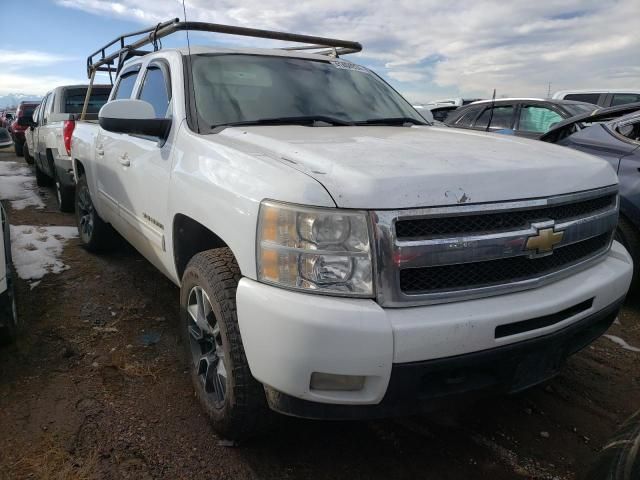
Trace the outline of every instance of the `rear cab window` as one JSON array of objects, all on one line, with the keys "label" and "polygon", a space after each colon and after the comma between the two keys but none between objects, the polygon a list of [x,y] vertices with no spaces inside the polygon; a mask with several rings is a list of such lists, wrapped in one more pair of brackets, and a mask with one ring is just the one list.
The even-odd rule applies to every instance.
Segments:
[{"label": "rear cab window", "polygon": [[[87,87],[82,88],[75,88],[65,90],[63,106],[63,110],[61,113],[77,114],[82,113],[84,103],[87,91]],[[107,102],[110,92],[110,88],[100,87],[93,86],[87,108],[87,113],[97,114],[102,106]]]}]

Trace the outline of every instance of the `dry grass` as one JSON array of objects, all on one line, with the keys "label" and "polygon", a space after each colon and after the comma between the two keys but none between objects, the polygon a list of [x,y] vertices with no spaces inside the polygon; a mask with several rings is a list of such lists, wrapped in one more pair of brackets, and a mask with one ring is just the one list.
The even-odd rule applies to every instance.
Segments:
[{"label": "dry grass", "polygon": [[32,451],[24,455],[18,461],[11,465],[6,473],[8,478],[16,479],[69,480],[90,480],[98,478],[98,452],[93,449],[84,459],[73,456],[51,438],[49,438],[39,445],[44,448],[44,451]]}]

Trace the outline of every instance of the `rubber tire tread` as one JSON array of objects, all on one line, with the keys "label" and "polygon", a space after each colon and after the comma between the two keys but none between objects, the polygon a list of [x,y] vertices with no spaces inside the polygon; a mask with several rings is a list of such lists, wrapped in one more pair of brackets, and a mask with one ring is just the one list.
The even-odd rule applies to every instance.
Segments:
[{"label": "rubber tire tread", "polygon": [[[210,419],[214,429],[223,438],[236,441],[244,440],[262,432],[270,425],[273,413],[268,408],[263,386],[252,376],[245,353],[238,322],[236,303],[236,294],[238,283],[241,278],[240,270],[233,254],[229,248],[224,247],[201,252],[193,256],[187,266],[183,275],[180,297],[181,311],[181,328],[185,353],[197,397]],[[191,356],[189,335],[187,329],[188,314],[186,308],[190,291],[196,285],[202,287],[208,295],[221,332],[227,371],[227,389],[223,408],[217,408],[206,400]]]}]

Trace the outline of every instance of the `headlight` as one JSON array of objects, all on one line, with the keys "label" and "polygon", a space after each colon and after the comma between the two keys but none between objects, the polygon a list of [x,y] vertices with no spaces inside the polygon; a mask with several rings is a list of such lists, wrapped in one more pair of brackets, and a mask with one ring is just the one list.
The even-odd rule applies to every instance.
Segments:
[{"label": "headlight", "polygon": [[289,288],[322,293],[355,296],[372,296],[372,263],[367,216],[365,212],[333,209],[309,208],[269,201],[264,201],[261,205],[258,226],[258,235],[257,263],[259,280]]}]

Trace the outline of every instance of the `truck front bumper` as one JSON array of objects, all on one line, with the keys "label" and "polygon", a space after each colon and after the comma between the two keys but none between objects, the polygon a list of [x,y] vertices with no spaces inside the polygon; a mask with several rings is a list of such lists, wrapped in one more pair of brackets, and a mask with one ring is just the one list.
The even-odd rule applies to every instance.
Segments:
[{"label": "truck front bumper", "polygon": [[[568,357],[599,337],[615,319],[631,280],[632,261],[625,249],[615,241],[610,253],[601,261],[571,276],[532,290],[461,302],[419,307],[384,309],[372,300],[340,298],[294,292],[265,285],[245,278],[240,281],[237,293],[238,318],[246,354],[253,376],[265,385],[270,407],[283,413],[311,418],[366,418],[411,413],[469,393],[514,392],[535,385],[554,375]],[[364,377],[363,388],[353,391],[313,390],[310,385],[313,372]]]}]

